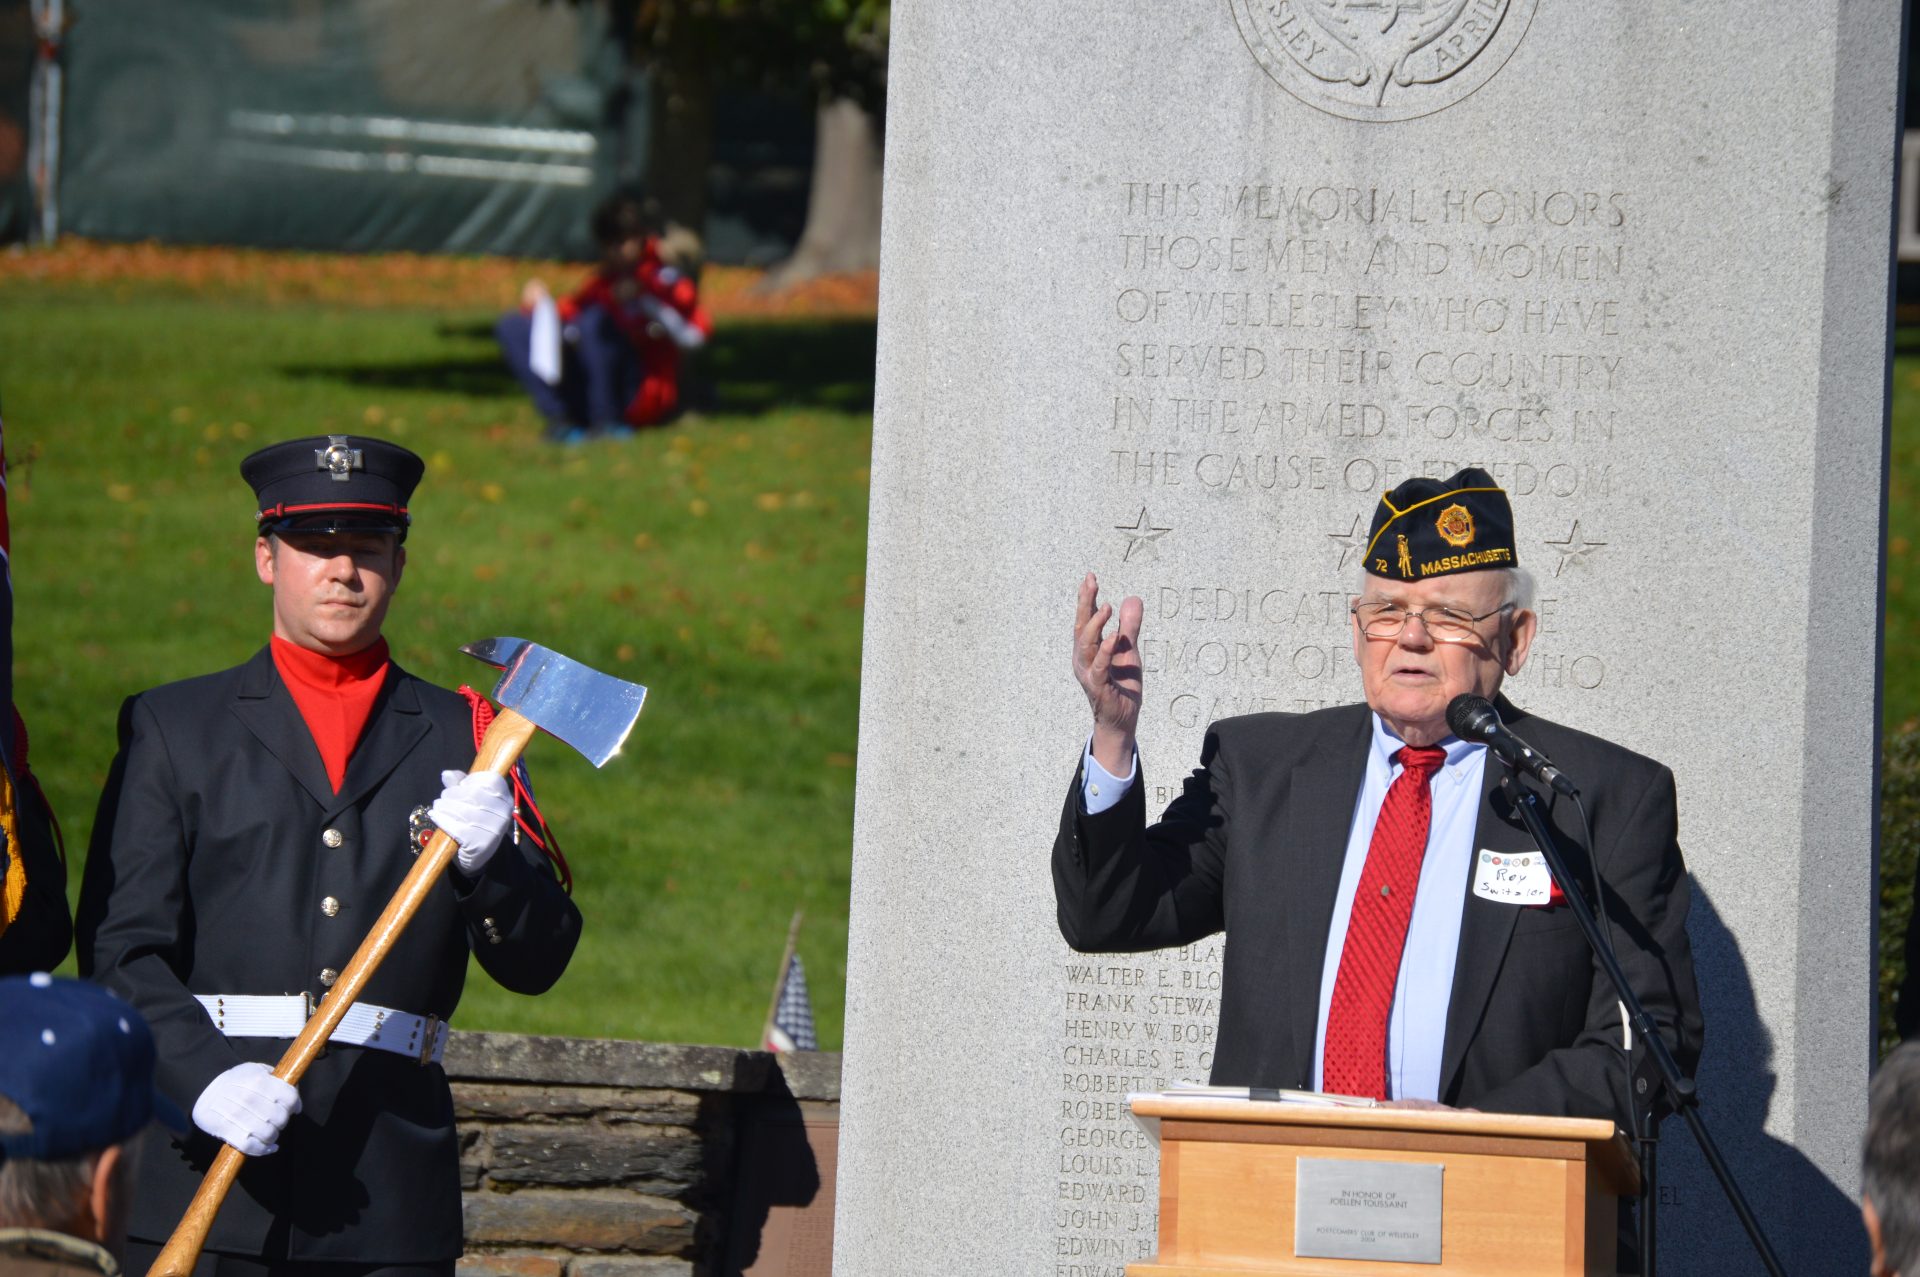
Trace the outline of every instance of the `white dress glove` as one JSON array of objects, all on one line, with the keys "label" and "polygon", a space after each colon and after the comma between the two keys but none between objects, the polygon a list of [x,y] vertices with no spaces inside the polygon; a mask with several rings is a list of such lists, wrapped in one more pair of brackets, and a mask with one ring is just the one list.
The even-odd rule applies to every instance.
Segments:
[{"label": "white dress glove", "polygon": [[470,876],[477,875],[498,849],[511,823],[513,812],[512,789],[505,778],[488,772],[470,774],[457,770],[446,770],[440,775],[446,788],[428,811],[432,822],[459,844],[456,859],[460,871]]},{"label": "white dress glove", "polygon": [[279,1136],[292,1116],[300,1111],[303,1103],[295,1087],[276,1077],[265,1063],[251,1062],[236,1065],[217,1076],[198,1097],[192,1109],[192,1120],[199,1128],[253,1158],[277,1152]]}]

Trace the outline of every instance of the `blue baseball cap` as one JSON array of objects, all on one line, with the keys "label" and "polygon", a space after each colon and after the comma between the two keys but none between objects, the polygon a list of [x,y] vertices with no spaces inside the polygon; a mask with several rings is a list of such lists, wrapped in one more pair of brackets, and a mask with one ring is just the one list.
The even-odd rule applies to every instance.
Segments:
[{"label": "blue baseball cap", "polygon": [[151,1030],[137,1011],[103,988],[83,981],[38,974],[0,978],[0,1094],[15,1103],[33,1123],[31,1133],[0,1134],[0,1162],[15,1157],[55,1162],[124,1143],[154,1119],[181,1133],[188,1129],[183,1115],[153,1086],[156,1052]]}]

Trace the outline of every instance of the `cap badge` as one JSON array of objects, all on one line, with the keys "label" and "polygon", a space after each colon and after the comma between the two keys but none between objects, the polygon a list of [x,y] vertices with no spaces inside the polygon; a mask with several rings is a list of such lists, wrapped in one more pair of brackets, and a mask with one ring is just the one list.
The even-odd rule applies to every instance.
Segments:
[{"label": "cap badge", "polygon": [[1413,575],[1413,568],[1408,541],[1405,534],[1397,534],[1399,568],[1403,577],[1410,579]]},{"label": "cap badge", "polygon": [[316,469],[328,472],[334,481],[344,482],[349,480],[351,471],[365,469],[363,450],[350,446],[346,436],[328,435],[328,448],[315,450]]},{"label": "cap badge", "polygon": [[1444,509],[1439,515],[1435,525],[1437,532],[1448,544],[1456,548],[1462,548],[1473,542],[1475,530],[1471,514],[1463,505],[1456,503]]}]

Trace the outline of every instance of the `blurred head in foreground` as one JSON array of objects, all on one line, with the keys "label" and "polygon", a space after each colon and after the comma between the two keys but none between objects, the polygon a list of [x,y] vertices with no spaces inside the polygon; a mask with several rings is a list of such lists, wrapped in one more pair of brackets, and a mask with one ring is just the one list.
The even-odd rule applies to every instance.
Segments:
[{"label": "blurred head in foreground", "polygon": [[1862,1159],[1862,1211],[1872,1250],[1873,1277],[1920,1277],[1920,1041],[1909,1041],[1890,1054],[1873,1077],[1869,1094],[1869,1114]]},{"label": "blurred head in foreground", "polygon": [[[34,1259],[71,1261],[92,1246],[117,1256],[124,1237],[130,1141],[154,1118],[180,1128],[185,1120],[154,1088],[155,1047],[148,1027],[137,1011],[97,985],[41,974],[0,978],[0,1230],[27,1230],[0,1240],[0,1272]],[[77,1250],[64,1244],[63,1237],[85,1244]]]}]

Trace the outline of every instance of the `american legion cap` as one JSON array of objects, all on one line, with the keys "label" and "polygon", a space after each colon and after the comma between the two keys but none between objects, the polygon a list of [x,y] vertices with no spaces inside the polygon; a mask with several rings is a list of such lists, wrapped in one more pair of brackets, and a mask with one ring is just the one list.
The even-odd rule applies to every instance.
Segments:
[{"label": "american legion cap", "polygon": [[136,1010],[99,985],[37,973],[0,978],[0,1093],[20,1108],[32,1124],[31,1132],[0,1134],[0,1163],[16,1157],[48,1161],[68,1159],[123,1143],[154,1119],[181,1133],[189,1129],[181,1112],[154,1088],[155,1044],[147,1024]]},{"label": "american legion cap", "polygon": [[1382,497],[1373,517],[1364,563],[1367,573],[1408,583],[1457,572],[1518,566],[1511,507],[1507,495],[1484,469],[1469,466],[1447,479],[1415,478],[1404,481]]},{"label": "american legion cap", "polygon": [[386,441],[362,436],[332,435],[286,441],[258,450],[243,460],[239,469],[258,497],[258,533],[367,531],[392,532],[403,538],[409,525],[408,503],[425,470],[425,462],[410,450]]}]

